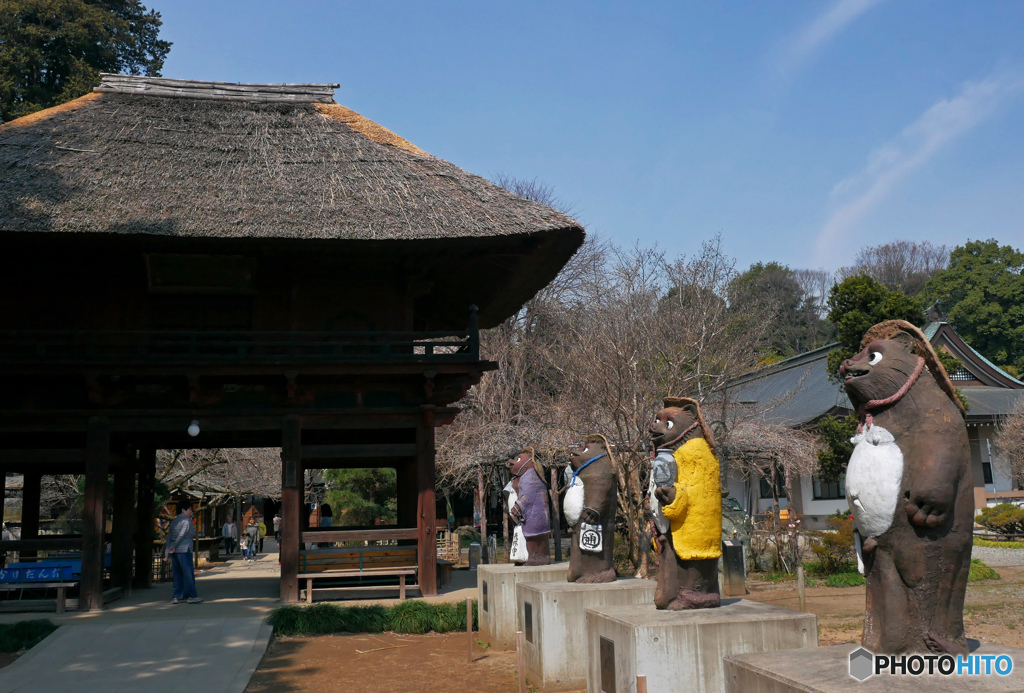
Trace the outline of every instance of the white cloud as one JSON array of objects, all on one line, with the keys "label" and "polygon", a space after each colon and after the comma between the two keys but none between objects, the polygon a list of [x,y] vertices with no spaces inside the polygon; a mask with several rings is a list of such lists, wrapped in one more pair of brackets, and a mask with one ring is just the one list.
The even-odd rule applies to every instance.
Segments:
[{"label": "white cloud", "polygon": [[842,245],[842,241],[871,210],[889,195],[898,184],[930,161],[945,145],[973,128],[994,112],[1000,104],[1024,88],[1024,78],[1018,73],[999,73],[978,82],[966,83],[957,96],[936,102],[896,137],[871,152],[863,169],[858,173],[838,183],[832,190],[831,201],[835,207],[817,237],[814,252],[814,265],[831,265]]},{"label": "white cloud", "polygon": [[801,30],[785,47],[779,66],[782,72],[790,72],[801,66],[819,47],[844,29],[864,13],[885,0],[837,0],[832,6]]}]

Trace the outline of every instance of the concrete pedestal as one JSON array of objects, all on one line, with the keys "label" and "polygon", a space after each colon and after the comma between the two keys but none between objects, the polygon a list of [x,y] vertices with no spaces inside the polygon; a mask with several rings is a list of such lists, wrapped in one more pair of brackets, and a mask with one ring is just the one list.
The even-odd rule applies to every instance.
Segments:
[{"label": "concrete pedestal", "polygon": [[524,631],[526,668],[532,683],[548,690],[580,688],[586,686],[587,668],[586,610],[591,607],[619,605],[628,609],[653,602],[656,585],[655,581],[630,578],[604,584],[582,584],[562,582],[538,583],[521,583],[517,589],[518,629]]},{"label": "concrete pedestal", "polygon": [[[767,654],[744,654],[725,657],[725,668],[728,693],[897,693],[926,691],[930,693],[1024,693],[1024,650],[996,645],[980,644],[972,640],[972,655],[1008,655],[1014,663],[1012,672],[1006,676],[997,675],[994,669],[992,675],[955,675],[927,674],[927,661],[923,674],[917,676],[882,673],[860,681],[850,675],[850,654],[860,649],[859,645],[840,645]],[[978,662],[979,672],[984,672],[984,662]],[[869,658],[857,665],[868,666]]]},{"label": "concrete pedestal", "polygon": [[723,693],[726,689],[723,656],[737,653],[764,652],[817,646],[816,617],[812,614],[741,599],[724,599],[721,608],[686,611],[657,610],[653,603],[630,607],[610,606],[587,609],[587,693],[631,693],[635,691],[636,675],[646,675],[649,691],[685,690],[689,693]]},{"label": "concrete pedestal", "polygon": [[517,628],[517,618],[516,585],[522,582],[531,582],[566,581],[568,562],[563,562],[542,566],[520,566],[513,564],[491,564],[477,566],[478,612],[479,629],[482,637],[492,642],[514,642]]}]

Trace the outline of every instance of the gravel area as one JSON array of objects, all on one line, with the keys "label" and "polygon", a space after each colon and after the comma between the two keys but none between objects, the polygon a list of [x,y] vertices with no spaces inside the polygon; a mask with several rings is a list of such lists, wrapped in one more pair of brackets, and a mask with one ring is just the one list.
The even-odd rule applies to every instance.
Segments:
[{"label": "gravel area", "polygon": [[976,558],[981,560],[986,564],[992,567],[1001,566],[1024,566],[1024,549],[1004,549],[989,547],[981,547],[975,546],[972,550],[972,558]]}]

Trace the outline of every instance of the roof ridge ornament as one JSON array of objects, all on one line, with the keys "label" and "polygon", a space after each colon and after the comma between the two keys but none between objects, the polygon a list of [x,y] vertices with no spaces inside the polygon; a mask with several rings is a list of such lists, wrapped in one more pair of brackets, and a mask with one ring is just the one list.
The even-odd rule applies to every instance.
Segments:
[{"label": "roof ridge ornament", "polygon": [[174,79],[162,77],[101,73],[101,84],[93,89],[97,92],[231,101],[305,103],[334,103],[334,91],[340,84],[253,84]]}]

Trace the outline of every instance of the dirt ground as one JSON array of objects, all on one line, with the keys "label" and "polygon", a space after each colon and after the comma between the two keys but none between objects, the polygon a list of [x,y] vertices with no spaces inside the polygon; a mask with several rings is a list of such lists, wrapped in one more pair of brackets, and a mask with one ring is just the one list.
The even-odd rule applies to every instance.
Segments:
[{"label": "dirt ground", "polygon": [[[515,650],[474,646],[474,662],[467,666],[465,634],[409,636],[387,635],[348,635],[299,638],[274,638],[246,692],[261,693],[314,690],[325,693],[359,691],[370,693],[398,691],[413,693],[445,690],[486,693],[509,693],[517,690]],[[968,638],[1024,649],[1024,613],[1018,607],[1024,599],[1024,568],[998,567],[1002,579],[969,584],[965,612],[965,625]],[[816,588],[807,589],[807,608],[818,617],[820,646],[858,642],[862,626],[865,599],[864,588]],[[749,599],[796,609],[799,603],[794,585],[752,584]],[[530,689],[542,693],[543,689]]]},{"label": "dirt ground", "polygon": [[474,662],[466,665],[466,633],[407,635],[386,634],[374,635],[346,635],[294,638],[274,638],[245,693],[272,693],[296,691],[316,691],[320,693],[349,693],[356,691],[371,693],[457,691],[467,693],[506,693],[517,690],[516,651],[484,648],[474,642]]}]

